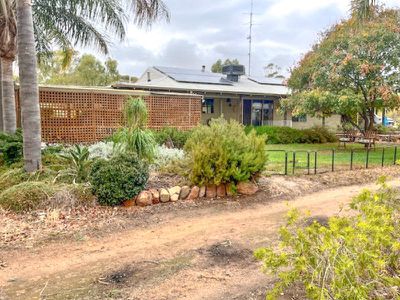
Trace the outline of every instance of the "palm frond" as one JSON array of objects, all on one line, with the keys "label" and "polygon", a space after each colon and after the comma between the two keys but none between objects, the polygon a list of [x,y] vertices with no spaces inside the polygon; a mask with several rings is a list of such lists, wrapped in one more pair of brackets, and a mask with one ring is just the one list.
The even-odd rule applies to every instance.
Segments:
[{"label": "palm frond", "polygon": [[33,7],[33,14],[36,26],[37,42],[39,53],[45,53],[55,45],[66,51],[72,47],[78,45],[85,46],[93,46],[100,50],[103,54],[108,54],[108,49],[109,39],[106,34],[108,32],[122,40],[126,35],[124,24],[126,16],[119,0],[55,0],[51,1],[45,0],[35,0]]},{"label": "palm frond", "polygon": [[157,20],[160,19],[164,19],[168,21],[170,20],[170,14],[168,9],[165,3],[161,0],[126,0],[131,2],[131,8],[133,11],[134,17],[134,21],[139,27],[144,25],[149,26]]}]

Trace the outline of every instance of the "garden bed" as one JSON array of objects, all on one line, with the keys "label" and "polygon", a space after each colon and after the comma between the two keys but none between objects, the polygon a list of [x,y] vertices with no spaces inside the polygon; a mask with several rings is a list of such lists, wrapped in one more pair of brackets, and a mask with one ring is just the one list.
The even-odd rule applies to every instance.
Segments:
[{"label": "garden bed", "polygon": [[[400,167],[388,167],[383,169],[355,171],[347,171],[307,176],[286,177],[280,176],[262,177],[259,181],[260,192],[253,196],[235,196],[222,199],[211,199],[187,200],[151,206],[143,208],[137,207],[126,208],[122,207],[81,206],[64,209],[53,209],[36,211],[20,214],[0,210],[0,248],[7,249],[22,247],[32,248],[47,242],[65,239],[79,241],[109,234],[134,227],[145,227],[151,224],[163,223],[166,219],[178,217],[183,214],[191,214],[198,215],[202,213],[212,214],[221,210],[239,209],[245,206],[284,200],[320,190],[335,187],[367,183],[376,181],[380,176],[384,175],[394,178],[400,176]],[[168,175],[163,176],[167,182],[173,182],[174,177],[168,179]]]}]

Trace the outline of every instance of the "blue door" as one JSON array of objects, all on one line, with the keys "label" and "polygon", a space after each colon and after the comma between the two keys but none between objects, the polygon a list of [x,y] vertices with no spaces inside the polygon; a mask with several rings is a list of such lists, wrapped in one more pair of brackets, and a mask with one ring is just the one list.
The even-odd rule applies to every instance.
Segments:
[{"label": "blue door", "polygon": [[243,99],[243,124],[247,126],[248,125],[258,126],[265,125],[273,125],[273,100]]}]

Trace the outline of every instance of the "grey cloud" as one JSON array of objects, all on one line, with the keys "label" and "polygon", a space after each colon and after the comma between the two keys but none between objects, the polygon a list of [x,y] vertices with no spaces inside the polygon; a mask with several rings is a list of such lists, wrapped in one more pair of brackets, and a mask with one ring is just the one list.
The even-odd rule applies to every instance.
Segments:
[{"label": "grey cloud", "polygon": [[[161,22],[154,26],[155,31],[160,32],[166,37],[171,36],[166,43],[157,45],[158,41],[154,34],[154,46],[158,49],[156,54],[142,46],[139,38],[134,45],[118,44],[113,47],[112,56],[119,60],[121,72],[139,75],[150,65],[164,65],[197,68],[204,64],[208,67],[219,58],[237,58],[247,66],[248,43],[246,39],[248,32],[248,17],[245,13],[249,10],[250,0],[204,0],[198,1],[176,0],[165,0],[171,12],[171,22],[167,24]],[[255,0],[255,17],[253,59],[252,68],[256,75],[262,75],[264,66],[271,61],[286,69],[291,67],[311,46],[317,39],[318,33],[345,17],[346,13],[341,5],[334,3],[317,10],[311,10],[301,13],[294,12],[284,17],[268,14],[271,5],[275,5],[279,0]],[[151,38],[153,33],[149,31],[147,35]],[[305,0],[304,5],[313,5],[306,2]],[[299,0],[293,0],[294,4]],[[394,2],[399,0],[388,0]]]}]

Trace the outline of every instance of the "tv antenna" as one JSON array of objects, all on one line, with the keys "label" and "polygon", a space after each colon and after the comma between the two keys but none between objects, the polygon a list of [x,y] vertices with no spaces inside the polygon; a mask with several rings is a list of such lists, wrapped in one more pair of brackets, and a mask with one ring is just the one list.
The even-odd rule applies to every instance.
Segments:
[{"label": "tv antenna", "polygon": [[252,35],[253,25],[254,5],[254,0],[251,0],[250,20],[249,27],[249,34],[247,38],[249,42],[248,62],[248,76],[252,75],[251,74],[251,65],[252,47]]}]

